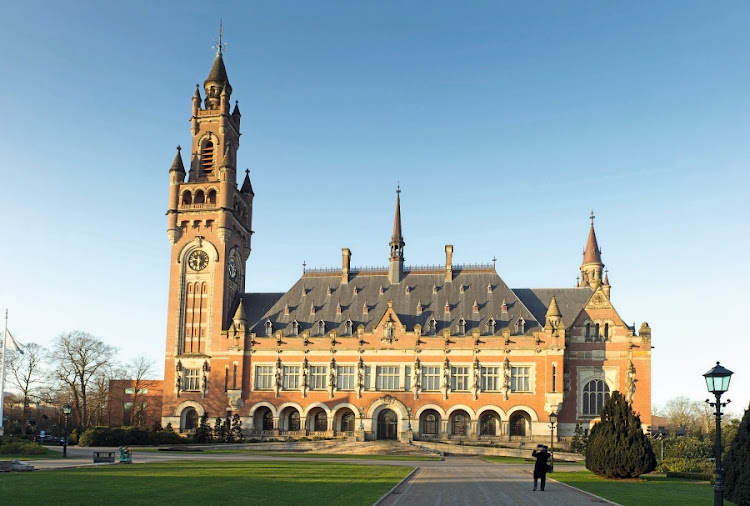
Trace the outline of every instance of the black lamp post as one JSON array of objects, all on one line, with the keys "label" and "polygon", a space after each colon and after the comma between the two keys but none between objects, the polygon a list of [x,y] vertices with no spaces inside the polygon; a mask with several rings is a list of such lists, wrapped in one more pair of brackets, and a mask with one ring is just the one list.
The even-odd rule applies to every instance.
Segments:
[{"label": "black lamp post", "polygon": [[69,416],[71,412],[72,408],[69,404],[65,404],[62,408],[65,418],[65,424],[63,440],[63,458],[67,457],[68,433],[68,424]]},{"label": "black lamp post", "polygon": [[411,419],[412,413],[412,409],[411,407],[407,407],[408,421],[408,432],[411,433],[412,431]]},{"label": "black lamp post", "polygon": [[554,412],[552,412],[549,417],[550,423],[551,434],[550,453],[551,453],[550,462],[552,465],[554,458],[554,430],[558,415]]},{"label": "black lamp post", "polygon": [[721,408],[726,406],[730,401],[728,398],[726,402],[722,403],[720,399],[722,394],[728,390],[731,377],[733,372],[721,366],[717,360],[716,366],[703,375],[706,381],[708,391],[716,396],[716,402],[710,402],[709,398],[705,401],[711,406],[716,408],[715,414],[716,424],[715,460],[714,506],[723,506],[723,471],[721,465],[721,452],[722,448],[721,443]]},{"label": "black lamp post", "polygon": [[360,418],[360,422],[359,429],[360,431],[364,431],[363,417],[364,411],[364,407],[360,406],[359,408]]}]

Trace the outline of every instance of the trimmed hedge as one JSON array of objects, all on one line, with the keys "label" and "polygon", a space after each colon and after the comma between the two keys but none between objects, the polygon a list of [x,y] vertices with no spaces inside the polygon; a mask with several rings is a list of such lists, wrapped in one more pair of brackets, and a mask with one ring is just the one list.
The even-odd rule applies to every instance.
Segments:
[{"label": "trimmed hedge", "polygon": [[12,441],[14,442],[3,443],[0,447],[0,455],[42,455],[47,453],[47,449],[43,446],[30,441]]},{"label": "trimmed hedge", "polygon": [[188,442],[173,431],[162,431],[152,432],[139,427],[93,427],[81,434],[78,441],[78,446],[115,446],[138,445],[178,444]]},{"label": "trimmed hedge", "polygon": [[712,485],[714,482],[714,475],[709,473],[685,472],[669,472],[665,474],[669,478],[674,478],[691,480],[704,481],[710,481]]},{"label": "trimmed hedge", "polygon": [[688,473],[711,474],[715,468],[714,462],[704,458],[665,458],[657,467],[657,471],[668,473],[672,472],[681,473]]}]

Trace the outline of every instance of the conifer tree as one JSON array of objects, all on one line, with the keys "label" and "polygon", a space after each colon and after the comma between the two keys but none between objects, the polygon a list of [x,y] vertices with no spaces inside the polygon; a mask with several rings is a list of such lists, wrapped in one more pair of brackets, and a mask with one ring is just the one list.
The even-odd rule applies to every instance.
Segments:
[{"label": "conifer tree", "polygon": [[210,443],[212,440],[212,431],[210,425],[208,412],[204,414],[201,418],[199,426],[196,430],[195,434],[194,439],[196,443]]},{"label": "conifer tree", "polygon": [[725,497],[729,500],[739,505],[746,504],[750,504],[750,407],[745,412],[736,435],[732,441],[731,446],[724,462],[724,477]]},{"label": "conifer tree", "polygon": [[632,478],[653,471],[656,466],[656,458],[649,440],[642,431],[640,418],[633,412],[629,403],[618,391],[614,391],[609,400],[603,407],[601,413],[601,421],[592,428],[586,450],[586,467],[597,475],[609,478]]},{"label": "conifer tree", "polygon": [[223,441],[229,443],[233,443],[234,439],[233,433],[231,429],[231,420],[228,414],[222,425],[222,433]]},{"label": "conifer tree", "polygon": [[225,439],[224,436],[222,424],[222,418],[218,416],[217,417],[214,424],[213,431],[213,437],[215,442],[224,442]]},{"label": "conifer tree", "polygon": [[571,451],[578,453],[584,453],[587,445],[587,438],[582,427],[580,423],[577,423],[575,429],[574,435],[571,444]]},{"label": "conifer tree", "polygon": [[240,442],[244,441],[244,437],[242,433],[242,422],[239,415],[236,412],[232,418],[232,424],[231,428],[233,436],[233,440],[236,442]]}]

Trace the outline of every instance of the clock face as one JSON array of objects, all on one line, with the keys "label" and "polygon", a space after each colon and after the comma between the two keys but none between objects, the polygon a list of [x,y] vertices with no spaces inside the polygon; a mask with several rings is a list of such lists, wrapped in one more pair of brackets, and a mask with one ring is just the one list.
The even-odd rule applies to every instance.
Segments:
[{"label": "clock face", "polygon": [[189,255],[188,260],[188,264],[190,268],[196,271],[202,270],[206,268],[209,262],[209,258],[207,253],[201,250],[195,250]]},{"label": "clock face", "polygon": [[236,279],[238,274],[238,269],[236,261],[234,257],[230,257],[229,261],[228,262],[228,273],[230,278],[232,279]]}]

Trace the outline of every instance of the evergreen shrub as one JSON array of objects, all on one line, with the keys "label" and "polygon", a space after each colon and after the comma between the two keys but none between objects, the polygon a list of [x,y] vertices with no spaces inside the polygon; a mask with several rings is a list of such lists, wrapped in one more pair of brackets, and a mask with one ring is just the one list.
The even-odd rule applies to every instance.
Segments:
[{"label": "evergreen shrub", "polygon": [[643,432],[640,419],[632,410],[630,405],[625,398],[619,391],[614,391],[609,400],[603,407],[601,413],[601,421],[594,426],[591,431],[585,453],[587,469],[598,475],[609,478],[633,478],[653,471],[656,466],[656,458],[649,439]]},{"label": "evergreen shrub", "polygon": [[16,441],[4,443],[0,446],[0,455],[44,455],[48,450],[43,446],[30,441],[23,440],[21,441]]},{"label": "evergreen shrub", "polygon": [[723,463],[724,473],[724,477],[725,497],[736,504],[741,505],[746,505],[750,504],[750,409],[746,409],[736,434],[732,442],[726,458]]}]

